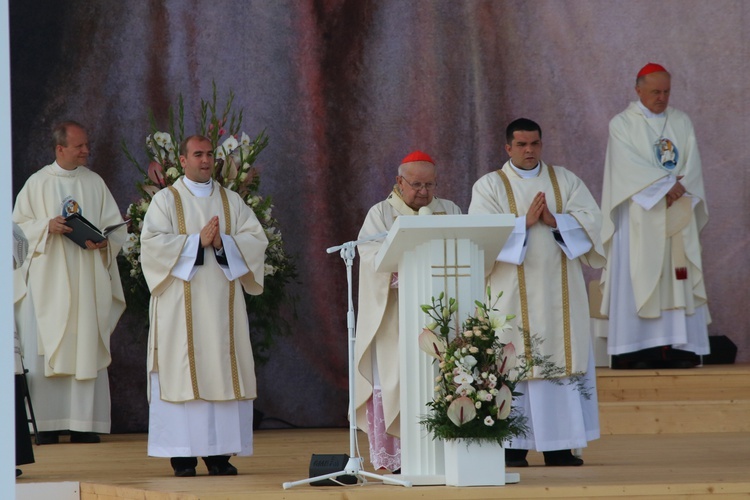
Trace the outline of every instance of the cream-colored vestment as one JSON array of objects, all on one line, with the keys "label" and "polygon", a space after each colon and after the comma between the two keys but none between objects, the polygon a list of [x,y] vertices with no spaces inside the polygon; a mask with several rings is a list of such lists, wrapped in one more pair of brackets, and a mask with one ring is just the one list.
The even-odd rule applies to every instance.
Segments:
[{"label": "cream-colored vestment", "polygon": [[[222,188],[216,183],[195,187],[198,196],[187,186],[190,182],[182,178],[169,189],[164,189],[153,197],[145,218],[141,238],[143,271],[151,292],[148,358],[149,390],[153,426],[150,422],[149,454],[157,456],[202,456],[248,452],[236,439],[228,439],[222,433],[239,436],[251,420],[242,421],[236,416],[248,411],[243,403],[256,398],[256,383],[244,293],[260,294],[263,288],[264,260],[267,238],[254,213],[236,193]],[[220,230],[228,265],[221,267],[212,247],[203,248],[203,265],[194,265],[200,242],[200,232],[214,215],[219,216]],[[191,422],[174,421],[171,427],[164,414],[184,414],[189,421],[191,408],[198,408],[200,413],[216,416],[204,419],[208,428],[191,428]],[[229,420],[220,417],[228,405],[235,409],[229,412],[233,426],[225,425]],[[187,275],[180,274],[179,269],[188,269]],[[177,433],[174,428],[182,428],[185,432]]]},{"label": "cream-colored vestment", "polygon": [[[399,370],[398,337],[399,333],[398,288],[391,288],[391,272],[375,272],[375,259],[382,245],[381,240],[361,244],[358,248],[360,258],[358,308],[355,348],[357,425],[367,433],[368,427],[365,412],[367,402],[372,395],[377,377],[382,393],[383,409],[387,434],[400,436]],[[398,216],[411,216],[419,214],[407,206],[395,189],[387,199],[371,207],[359,234],[359,239],[387,232]],[[452,202],[434,197],[428,206],[434,215],[461,214],[460,208]]]},{"label": "cream-colored vestment", "polygon": [[[584,447],[589,440],[598,438],[599,434],[595,379],[592,362],[587,293],[581,267],[581,262],[597,268],[603,265],[603,251],[599,240],[601,216],[598,206],[582,181],[565,168],[540,163],[533,171],[519,171],[508,162],[501,169],[483,176],[474,184],[469,214],[509,213],[517,216],[516,228],[491,270],[487,279],[494,295],[504,292],[496,307],[503,313],[516,315],[512,322],[513,328],[504,333],[504,342],[513,342],[520,356],[526,356],[532,346],[562,369],[566,375],[582,374],[593,397],[587,400],[564,377],[560,385],[546,380],[530,380],[519,384],[518,390],[524,394],[515,404],[526,417],[531,433],[525,438],[515,438],[507,447],[545,451]],[[526,229],[525,215],[537,192],[545,192],[548,207],[557,220],[560,243],[550,228],[541,221]],[[540,345],[532,345],[532,336],[537,336],[543,340]],[[512,254],[515,262],[504,260]],[[512,251],[512,247],[520,247],[523,251]],[[542,374],[535,370],[534,377]]]},{"label": "cream-colored vestment", "polygon": [[110,425],[109,390],[106,368],[111,363],[110,336],[126,306],[117,266],[116,257],[126,237],[125,227],[109,235],[107,247],[98,251],[83,249],[63,235],[48,233],[49,222],[52,218],[78,211],[90,222],[100,228],[123,221],[118,206],[100,176],[83,166],[71,171],[64,170],[55,163],[44,167],[30,177],[18,195],[12,218],[19,225],[29,242],[29,254],[23,265],[14,272],[14,289],[17,327],[22,341],[26,366],[29,370],[30,390],[39,431],[64,430],[109,432]]},{"label": "cream-colored vestment", "polygon": [[[662,345],[672,345],[703,354],[708,353],[707,325],[710,321],[703,273],[699,235],[708,219],[700,158],[692,124],[685,113],[670,107],[662,115],[653,115],[636,101],[610,121],[602,200],[603,221],[601,234],[608,261],[601,278],[603,295],[601,314],[609,316],[609,354],[619,354]],[[668,209],[665,195],[680,176],[687,193]],[[678,279],[680,273],[675,269],[685,269],[687,279]]]}]

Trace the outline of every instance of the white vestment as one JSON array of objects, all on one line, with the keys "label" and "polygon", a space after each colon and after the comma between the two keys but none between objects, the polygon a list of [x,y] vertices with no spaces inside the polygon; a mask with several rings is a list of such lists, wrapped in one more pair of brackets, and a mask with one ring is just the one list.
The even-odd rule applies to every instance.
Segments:
[{"label": "white vestment", "polygon": [[111,362],[110,337],[125,307],[116,257],[126,237],[125,227],[109,234],[107,247],[100,250],[85,250],[63,235],[48,233],[49,221],[59,215],[66,216],[77,211],[98,228],[102,228],[122,221],[118,206],[100,176],[82,165],[69,172],[55,163],[44,167],[30,177],[16,199],[13,217],[29,241],[29,257],[14,273],[14,295],[17,327],[21,339],[37,426],[40,431],[68,430],[107,433],[110,428],[110,406],[107,368]]},{"label": "white vestment", "polygon": [[[699,234],[708,219],[700,158],[692,124],[687,114],[670,107],[662,115],[654,115],[636,101],[610,121],[601,209],[605,215],[602,226],[602,237],[607,258],[601,281],[603,296],[601,314],[609,316],[608,354],[621,354],[667,344],[703,355],[709,352],[707,325],[710,321],[703,275]],[[679,178],[688,193],[668,210],[665,195]]]},{"label": "white vestment", "polygon": [[[149,437],[149,456],[207,456],[233,453],[247,455],[252,453],[252,401],[256,396],[256,383],[244,293],[260,294],[263,288],[264,260],[267,238],[253,211],[235,192],[224,189],[212,182],[204,185],[193,183],[183,177],[169,189],[164,189],[154,196],[145,217],[141,238],[143,271],[151,292],[148,362],[150,410]],[[219,216],[219,220],[223,251],[217,254],[212,247],[202,248],[203,262],[195,263],[200,247],[200,232],[213,216]],[[227,264],[220,263],[222,253]]]},{"label": "white vestment", "polygon": [[[364,432],[369,432],[365,410],[367,402],[372,396],[374,387],[381,389],[386,432],[393,436],[400,436],[399,371],[398,337],[399,333],[398,288],[391,288],[391,272],[375,272],[375,259],[382,245],[381,240],[362,244],[358,247],[360,258],[358,308],[355,348],[355,363],[357,424]],[[360,239],[389,231],[397,217],[404,215],[417,215],[418,213],[407,206],[394,189],[387,199],[371,207],[359,234]],[[434,215],[461,214],[460,208],[452,202],[434,197],[428,206]]]},{"label": "white vestment", "polygon": [[[530,430],[529,436],[512,440],[508,447],[546,451],[583,447],[587,441],[598,438],[599,430],[594,368],[589,328],[588,301],[581,263],[600,268],[604,262],[600,239],[601,213],[585,184],[571,172],[561,167],[552,167],[542,163],[530,171],[518,170],[508,161],[501,170],[487,174],[478,180],[473,189],[469,214],[513,213],[517,218],[516,227],[498,257],[488,277],[493,296],[504,292],[496,307],[504,314],[515,314],[511,329],[503,334],[502,342],[513,342],[520,357],[533,347],[539,354],[550,356],[551,361],[564,370],[562,384],[534,379],[519,384],[518,390],[525,394],[515,403],[526,417]],[[557,221],[559,235],[541,221],[526,229],[526,213],[537,192],[545,192],[548,207]],[[583,375],[590,398],[586,398],[567,377],[574,374]],[[542,339],[541,344],[533,345],[534,336]],[[534,378],[543,374],[535,370]],[[566,425],[554,425],[558,421]]]}]

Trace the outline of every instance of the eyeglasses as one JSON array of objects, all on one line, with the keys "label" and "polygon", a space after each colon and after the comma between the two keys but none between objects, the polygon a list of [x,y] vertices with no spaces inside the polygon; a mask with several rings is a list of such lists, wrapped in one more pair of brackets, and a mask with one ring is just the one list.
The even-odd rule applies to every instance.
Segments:
[{"label": "eyeglasses", "polygon": [[413,189],[417,191],[424,189],[428,191],[432,191],[436,186],[437,184],[432,182],[424,183],[420,182],[416,182],[412,183],[407,180],[401,175],[401,179],[406,183]]}]

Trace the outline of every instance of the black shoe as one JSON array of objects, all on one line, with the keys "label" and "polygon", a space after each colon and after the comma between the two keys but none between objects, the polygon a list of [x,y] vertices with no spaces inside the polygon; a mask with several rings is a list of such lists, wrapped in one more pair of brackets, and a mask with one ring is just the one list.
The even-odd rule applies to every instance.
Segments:
[{"label": "black shoe", "polygon": [[234,466],[229,463],[230,456],[220,455],[218,456],[214,456],[202,457],[205,463],[210,476],[234,476],[238,474],[238,470]]},{"label": "black shoe", "polygon": [[195,477],[196,475],[196,469],[192,467],[189,467],[185,468],[174,468],[174,475],[177,477]]},{"label": "black shoe", "polygon": [[548,466],[580,466],[584,464],[583,460],[574,456],[570,450],[559,450],[553,451],[543,452],[545,463]]},{"label": "black shoe", "polygon": [[21,475],[22,475],[22,470],[17,468],[15,469],[16,473],[15,471],[15,476],[18,477]]},{"label": "black shoe", "polygon": [[35,435],[36,443],[40,445],[51,444],[55,444],[59,443],[59,431],[45,431],[43,432],[39,432]]},{"label": "black shoe", "polygon": [[528,467],[528,462],[526,458],[528,450],[517,449],[513,449],[505,448],[505,463],[506,467]]},{"label": "black shoe", "polygon": [[234,466],[227,462],[226,464],[220,465],[215,465],[208,467],[208,471],[210,476],[235,476],[238,474],[238,470]]},{"label": "black shoe", "polygon": [[70,431],[70,443],[86,443],[90,444],[95,443],[100,443],[101,439],[96,433],[90,432],[86,432]]},{"label": "black shoe", "polygon": [[196,476],[196,472],[197,458],[193,457],[174,457],[169,459],[174,471],[174,475],[177,477],[192,477]]}]

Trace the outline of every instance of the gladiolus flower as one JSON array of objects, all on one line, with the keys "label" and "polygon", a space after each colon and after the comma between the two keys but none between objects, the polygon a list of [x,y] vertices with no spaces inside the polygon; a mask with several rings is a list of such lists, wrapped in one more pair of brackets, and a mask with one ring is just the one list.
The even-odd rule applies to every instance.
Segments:
[{"label": "gladiolus flower", "polygon": [[226,139],[225,139],[221,146],[221,148],[225,150],[227,154],[232,152],[233,151],[239,146],[239,142],[237,140],[234,136],[230,136]]},{"label": "gladiolus flower", "polygon": [[154,140],[159,146],[164,147],[168,144],[172,143],[171,137],[168,133],[164,132],[156,132],[153,137]]},{"label": "gladiolus flower", "polygon": [[463,425],[463,424],[472,420],[476,417],[476,410],[473,403],[469,397],[459,397],[453,401],[447,410],[447,415],[454,424],[459,427]]}]

